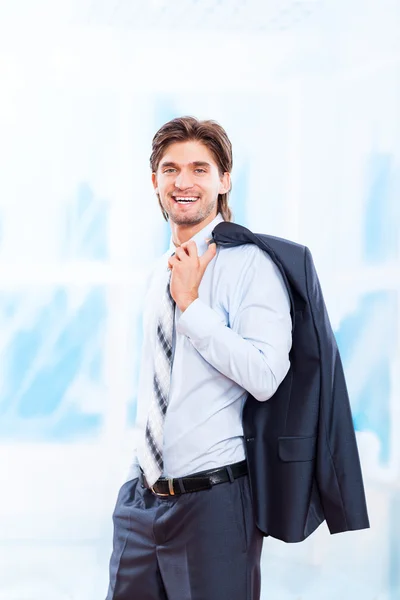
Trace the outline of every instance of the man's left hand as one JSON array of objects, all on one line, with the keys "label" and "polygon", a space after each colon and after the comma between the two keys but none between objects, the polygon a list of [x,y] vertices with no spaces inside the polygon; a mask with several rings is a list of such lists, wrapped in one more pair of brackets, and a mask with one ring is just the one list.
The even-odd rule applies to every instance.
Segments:
[{"label": "man's left hand", "polygon": [[184,243],[176,249],[175,255],[169,258],[168,265],[172,270],[170,287],[171,295],[182,312],[198,297],[198,289],[207,266],[216,255],[216,243],[210,244],[206,252],[199,258],[196,244],[193,240]]}]

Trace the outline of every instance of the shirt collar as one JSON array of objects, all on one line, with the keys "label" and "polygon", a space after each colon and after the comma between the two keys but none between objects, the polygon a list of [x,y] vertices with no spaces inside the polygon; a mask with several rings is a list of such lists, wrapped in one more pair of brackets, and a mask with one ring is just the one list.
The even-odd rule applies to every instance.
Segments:
[{"label": "shirt collar", "polygon": [[[224,220],[220,212],[216,217],[206,226],[194,235],[191,240],[195,241],[197,246],[198,254],[200,257],[207,250],[208,246],[206,239],[211,238],[211,234],[216,225]],[[176,247],[174,244],[171,236],[170,244],[168,254],[170,256],[176,251]]]}]

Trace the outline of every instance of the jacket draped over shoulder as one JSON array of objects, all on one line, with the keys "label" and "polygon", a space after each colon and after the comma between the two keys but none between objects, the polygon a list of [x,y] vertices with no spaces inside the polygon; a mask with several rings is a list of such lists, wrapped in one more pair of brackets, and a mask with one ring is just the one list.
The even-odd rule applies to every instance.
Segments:
[{"label": "jacket draped over shoulder", "polygon": [[213,230],[213,239],[221,248],[250,243],[255,244],[268,253],[282,273],[291,301],[292,343],[289,372],[273,396],[267,402],[259,402],[249,394],[243,410],[243,425],[252,494],[257,525],[264,534],[287,542],[298,542],[304,540],[326,519],[330,534],[367,528],[369,524],[361,469],[348,394],[340,355],[327,312],[317,274],[308,248],[286,240],[267,235],[256,234],[237,224],[222,221]]}]

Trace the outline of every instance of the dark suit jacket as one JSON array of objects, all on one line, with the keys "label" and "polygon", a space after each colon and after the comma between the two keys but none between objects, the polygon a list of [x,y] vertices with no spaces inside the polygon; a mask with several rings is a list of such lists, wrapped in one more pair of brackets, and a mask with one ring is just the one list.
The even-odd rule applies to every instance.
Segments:
[{"label": "dark suit jacket", "polygon": [[349,401],[341,360],[329,320],[315,268],[308,248],[273,236],[256,234],[234,223],[221,222],[214,229],[213,238],[218,246],[225,247],[253,243],[268,253],[281,272],[290,296],[293,340],[290,355],[291,368],[274,395],[266,402],[257,401],[249,394],[244,406],[243,423],[250,479],[257,525],[263,533],[287,542],[303,541],[326,519],[330,534],[366,528],[369,524],[361,470]]}]

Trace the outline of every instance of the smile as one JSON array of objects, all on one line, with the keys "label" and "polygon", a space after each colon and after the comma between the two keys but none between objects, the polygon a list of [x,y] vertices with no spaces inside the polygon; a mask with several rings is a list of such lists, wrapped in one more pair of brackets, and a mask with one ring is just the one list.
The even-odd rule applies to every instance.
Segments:
[{"label": "smile", "polygon": [[184,204],[187,203],[192,203],[197,201],[198,199],[198,197],[181,197],[178,196],[174,197],[175,202]]}]

